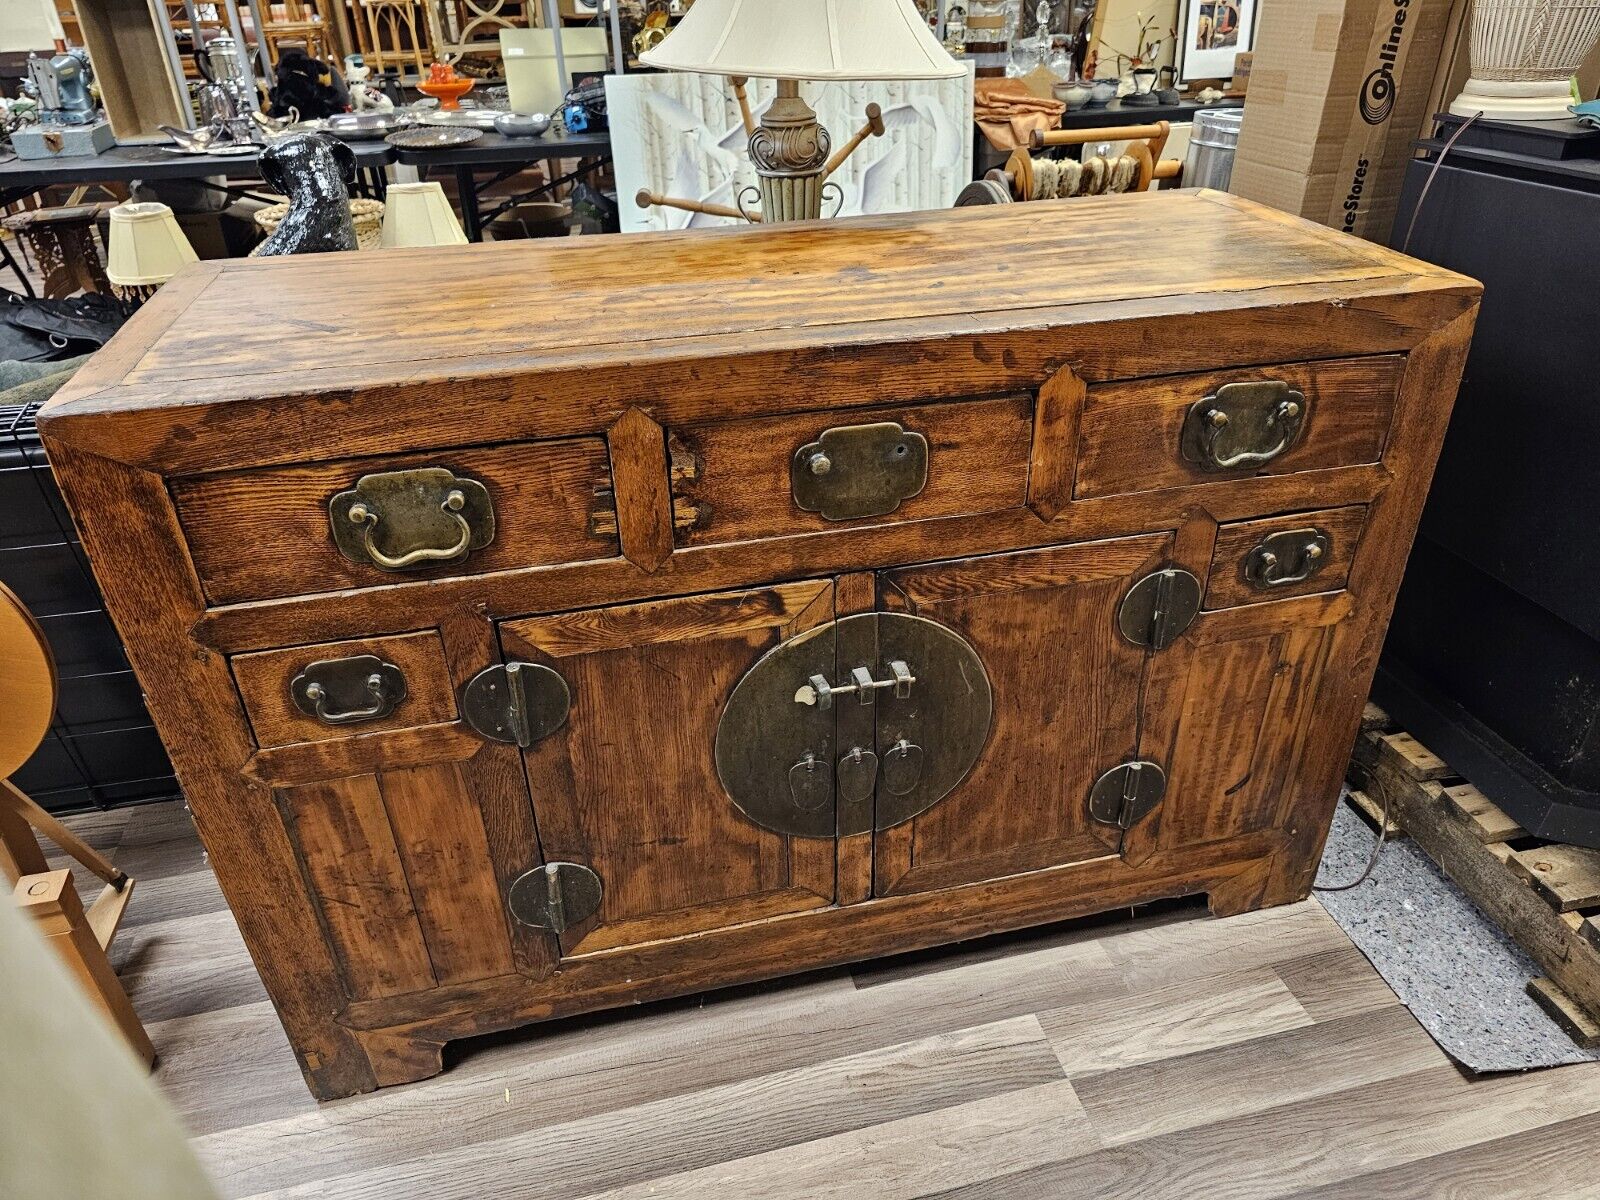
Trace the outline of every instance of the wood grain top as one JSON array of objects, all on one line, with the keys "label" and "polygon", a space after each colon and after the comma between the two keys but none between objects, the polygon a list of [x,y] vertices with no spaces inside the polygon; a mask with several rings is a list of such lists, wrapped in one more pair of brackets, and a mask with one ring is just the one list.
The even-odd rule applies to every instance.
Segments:
[{"label": "wood grain top", "polygon": [[1213,305],[1278,289],[1372,285],[1372,291],[1459,289],[1470,281],[1356,239],[1218,192],[1170,192],[824,221],[777,228],[751,227],[198,264],[166,286],[56,398],[43,416],[52,436],[77,443],[74,418],[342,390],[388,388],[501,373],[627,368],[658,358],[905,340],[934,333],[1012,331],[1035,321],[1041,329],[1171,312],[1175,298],[1209,294]]}]

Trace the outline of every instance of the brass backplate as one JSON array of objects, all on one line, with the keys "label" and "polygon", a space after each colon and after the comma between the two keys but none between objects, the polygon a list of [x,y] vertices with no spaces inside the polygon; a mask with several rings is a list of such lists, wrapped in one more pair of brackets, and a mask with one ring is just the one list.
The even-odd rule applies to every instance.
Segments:
[{"label": "brass backplate", "polygon": [[1300,437],[1309,411],[1305,396],[1281,380],[1232,383],[1195,403],[1187,413],[1180,437],[1180,450],[1185,460],[1208,472],[1247,471],[1261,466],[1291,448]]},{"label": "brass backplate", "polygon": [[599,909],[603,893],[601,880],[595,872],[584,865],[568,862],[552,862],[525,872],[511,884],[506,902],[513,916],[522,924],[558,935],[593,916]]},{"label": "brass backplate", "polygon": [[351,489],[336,494],[329,502],[330,527],[335,545],[348,560],[390,571],[421,569],[460,559],[494,542],[495,520],[490,494],[483,484],[444,468],[434,467],[364,475]]},{"label": "brass backplate", "polygon": [[837,622],[827,622],[773,647],[746,672],[729,695],[717,728],[714,754],[719,779],[738,809],[759,826],[793,836],[831,838],[837,833],[834,769],[836,731],[833,710],[796,702],[796,693],[813,674],[834,675]]},{"label": "brass backplate", "polygon": [[801,446],[794,454],[790,470],[793,499],[802,510],[818,512],[825,520],[840,521],[889,514],[926,487],[930,451],[925,437],[894,422],[877,423],[829,428],[814,442]]},{"label": "brass backplate", "polygon": [[1130,588],[1119,607],[1117,618],[1119,631],[1130,643],[1156,650],[1164,649],[1185,631],[1199,612],[1204,590],[1195,574],[1181,568],[1168,566],[1143,577]]},{"label": "brass backplate", "polygon": [[526,748],[559,729],[568,717],[571,699],[567,683],[558,672],[541,664],[514,661],[485,668],[472,678],[461,692],[461,716],[471,728],[485,738],[514,744]]},{"label": "brass backplate", "polygon": [[300,711],[328,725],[353,724],[389,716],[408,693],[405,679],[400,667],[369,654],[345,658],[317,661],[306,665],[290,684],[291,699]]},{"label": "brass backplate", "polygon": [[[989,680],[974,649],[954,631],[928,619],[901,613],[866,613],[847,616],[814,628],[769,650],[734,686],[717,727],[715,757],[719,778],[734,804],[757,825],[791,836],[831,838],[889,828],[923,812],[952,791],[972,768],[986,743],[992,719],[993,698]],[[835,699],[827,705],[818,702],[813,676],[833,681]],[[831,804],[818,804],[819,788],[832,786]]]},{"label": "brass backplate", "polygon": [[[879,757],[890,774],[886,782],[881,774],[875,800],[873,828],[882,831],[911,819],[932,807],[955,789],[975,765],[987,741],[993,719],[993,688],[974,647],[952,629],[925,618],[902,613],[884,613],[877,615],[879,656],[883,662],[899,660],[909,664],[916,681],[905,697],[887,689],[878,697],[876,735]],[[894,769],[896,761],[910,748],[920,751],[915,776]]]}]

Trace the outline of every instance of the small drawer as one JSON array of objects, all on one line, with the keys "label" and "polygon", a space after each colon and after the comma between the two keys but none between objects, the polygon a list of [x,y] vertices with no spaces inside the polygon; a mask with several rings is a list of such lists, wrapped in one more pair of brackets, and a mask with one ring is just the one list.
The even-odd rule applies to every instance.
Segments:
[{"label": "small drawer", "polygon": [[1259,475],[1275,475],[1376,462],[1382,457],[1405,357],[1394,355],[1360,359],[1255,367],[1090,386],[1084,405],[1074,496],[1088,498],[1143,492]]},{"label": "small drawer", "polygon": [[[442,643],[436,631],[240,654],[230,659],[236,683],[259,745],[267,747],[342,738],[365,733],[452,721],[457,714],[455,695]],[[308,684],[322,684],[321,692],[306,696]],[[374,674],[380,680],[370,688],[364,684]]]},{"label": "small drawer", "polygon": [[187,477],[173,482],[173,497],[208,601],[220,604],[386,584],[407,579],[476,574],[530,566],[613,557],[618,553],[608,457],[603,438],[578,438]]},{"label": "small drawer", "polygon": [[1361,537],[1367,510],[1365,504],[1227,524],[1218,529],[1204,607],[1211,610],[1343,589]]},{"label": "small drawer", "polygon": [[732,421],[675,429],[670,439],[675,519],[678,545],[734,542],[844,528],[1000,511],[1025,504],[1032,431],[1032,400],[1025,394],[997,398]]}]

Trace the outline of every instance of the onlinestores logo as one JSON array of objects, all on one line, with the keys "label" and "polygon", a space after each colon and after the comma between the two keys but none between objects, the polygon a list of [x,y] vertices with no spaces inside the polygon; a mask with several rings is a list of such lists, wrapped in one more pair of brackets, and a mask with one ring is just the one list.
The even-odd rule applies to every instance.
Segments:
[{"label": "onlinestores logo", "polygon": [[1392,112],[1396,96],[1395,65],[1398,60],[1405,31],[1405,25],[1411,0],[1393,0],[1394,6],[1393,20],[1387,37],[1378,54],[1379,64],[1365,79],[1359,103],[1361,115],[1367,124],[1374,126],[1384,123]]}]

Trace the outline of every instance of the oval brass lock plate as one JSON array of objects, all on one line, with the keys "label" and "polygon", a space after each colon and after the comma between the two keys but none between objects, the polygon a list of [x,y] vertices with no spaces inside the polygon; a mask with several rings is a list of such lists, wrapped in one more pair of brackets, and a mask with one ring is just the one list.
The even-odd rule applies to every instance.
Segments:
[{"label": "oval brass lock plate", "polygon": [[[733,687],[717,728],[715,756],[719,779],[734,804],[757,825],[790,836],[831,837],[887,828],[918,815],[947,795],[970,772],[988,739],[993,703],[989,680],[975,651],[957,632],[935,622],[900,612],[846,616],[808,631],[769,650]],[[855,719],[865,713],[872,741],[839,745],[837,722]],[[842,646],[877,648],[859,662],[837,660]],[[816,803],[822,787],[828,787],[828,804]],[[839,813],[862,814],[844,821]]]},{"label": "oval brass lock plate", "polygon": [[300,711],[328,725],[354,724],[387,717],[408,694],[405,679],[400,667],[370,655],[359,655],[346,658],[318,661],[306,665],[290,684],[291,699]]},{"label": "oval brass lock plate", "polygon": [[422,569],[457,560],[494,542],[495,520],[490,493],[481,482],[456,475],[446,468],[421,468],[362,476],[352,489],[336,494],[329,502],[330,527],[335,544],[346,559],[388,571]]},{"label": "oval brass lock plate", "polygon": [[792,495],[798,508],[819,513],[825,520],[840,521],[888,514],[922,491],[927,481],[929,458],[928,442],[922,434],[906,430],[895,421],[830,428],[814,442],[801,446],[794,454],[791,466]]},{"label": "oval brass lock plate", "polygon": [[734,685],[719,720],[714,749],[716,769],[725,791],[744,815],[763,828],[793,836],[828,838],[836,835],[835,764],[835,726],[833,710],[797,701],[796,694],[812,675],[834,676],[836,623],[828,621],[772,648]]},{"label": "oval brass lock plate", "polygon": [[993,716],[993,689],[982,662],[973,647],[953,629],[925,618],[902,613],[878,614],[878,653],[881,661],[905,661],[916,681],[909,689],[879,692],[876,737],[882,770],[874,804],[874,829],[884,830],[914,818],[948,796],[972,770],[988,740]]},{"label": "oval brass lock plate", "polygon": [[1308,413],[1305,395],[1282,381],[1261,381],[1228,384],[1193,405],[1186,416],[1180,439],[1180,450],[1185,460],[1207,472],[1245,471],[1264,465],[1293,446],[1301,434]]}]

